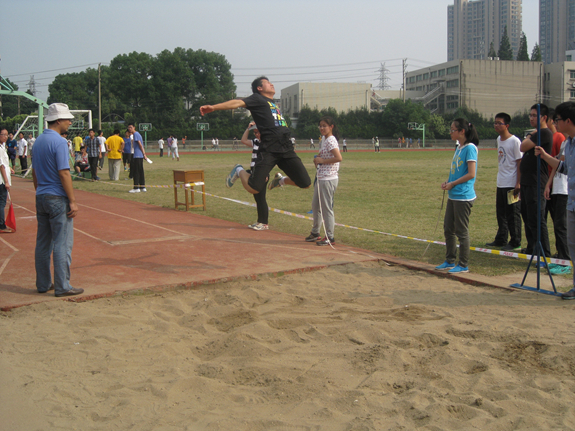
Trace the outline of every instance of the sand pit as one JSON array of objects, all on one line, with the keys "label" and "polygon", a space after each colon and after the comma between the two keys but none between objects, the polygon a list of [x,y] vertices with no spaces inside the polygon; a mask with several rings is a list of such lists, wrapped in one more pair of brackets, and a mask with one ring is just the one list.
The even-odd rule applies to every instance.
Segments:
[{"label": "sand pit", "polygon": [[472,286],[397,267],[372,262],[331,267],[320,271],[249,281],[235,281],[193,290],[109,298],[81,303],[57,301],[20,308],[1,315],[0,429],[5,430],[290,430],[454,430],[458,429],[521,430],[575,429],[575,303],[543,295]]}]

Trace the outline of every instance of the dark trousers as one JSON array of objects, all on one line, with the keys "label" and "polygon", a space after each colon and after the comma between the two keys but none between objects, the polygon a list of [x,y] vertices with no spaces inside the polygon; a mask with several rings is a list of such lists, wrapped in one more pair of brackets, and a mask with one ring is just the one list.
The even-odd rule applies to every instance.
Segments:
[{"label": "dark trousers", "polygon": [[99,157],[90,157],[89,155],[88,159],[90,167],[91,174],[92,176],[92,180],[94,180],[98,177],[97,173]]},{"label": "dark trousers", "polygon": [[27,156],[19,156],[20,164],[22,172],[23,173],[27,170],[28,166],[27,165]]},{"label": "dark trousers", "polygon": [[570,260],[570,256],[567,241],[567,207],[568,195],[556,194],[552,194],[550,200],[547,204],[548,213],[550,213],[553,221],[557,252],[558,254],[558,258],[564,260]]},{"label": "dark trousers", "polygon": [[163,148],[161,148],[160,151],[160,157],[163,157]]},{"label": "dark trousers", "polygon": [[4,184],[0,184],[0,229],[6,229],[5,220],[5,208],[7,200],[7,190]]},{"label": "dark trousers", "polygon": [[513,204],[509,205],[507,201],[507,195],[510,190],[514,190],[514,188],[497,188],[496,197],[496,214],[498,226],[498,230],[495,238],[495,242],[503,245],[507,244],[508,234],[510,238],[508,243],[514,247],[521,247],[521,201]]},{"label": "dark trousers", "polygon": [[[537,240],[537,187],[533,186],[521,185],[521,213],[525,226],[525,236],[527,240],[527,254],[533,254]],[[546,201],[543,196],[543,187],[540,194],[541,206],[540,204],[541,226],[541,235],[540,240],[543,251],[546,257],[550,257],[550,247],[549,243],[548,232],[545,215]]]},{"label": "dark trousers", "polygon": [[101,154],[101,158],[99,160],[99,168],[102,169],[103,169],[105,159],[105,155],[106,153],[104,152],[99,153]]},{"label": "dark trousers", "polygon": [[[269,208],[266,199],[266,191],[268,187],[264,187],[262,191],[258,193],[253,195],[256,203],[258,218],[256,222],[268,225],[269,212]],[[266,185],[267,186],[267,182]]]},{"label": "dark trousers", "polygon": [[132,158],[131,165],[131,172],[133,180],[134,189],[140,188],[141,189],[145,188],[145,180],[143,162],[144,158]]}]

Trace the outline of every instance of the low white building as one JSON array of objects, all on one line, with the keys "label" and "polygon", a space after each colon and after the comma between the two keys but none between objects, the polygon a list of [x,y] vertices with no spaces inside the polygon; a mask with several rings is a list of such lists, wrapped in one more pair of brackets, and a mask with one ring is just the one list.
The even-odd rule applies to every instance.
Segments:
[{"label": "low white building", "polygon": [[306,107],[319,110],[332,108],[339,112],[346,112],[360,108],[370,109],[372,94],[372,85],[368,83],[307,83],[303,82],[292,85],[281,90],[280,106],[283,114],[290,117],[292,120],[296,120],[302,108]]},{"label": "low white building", "polygon": [[442,114],[451,112],[460,107],[466,107],[480,113],[486,118],[492,118],[497,112],[506,112],[512,115],[527,110],[534,104],[542,101],[543,93],[543,63],[527,61],[475,60],[455,60],[406,73],[406,88],[408,92],[413,91],[418,93],[419,97],[411,99],[421,101],[427,109],[434,113]]}]

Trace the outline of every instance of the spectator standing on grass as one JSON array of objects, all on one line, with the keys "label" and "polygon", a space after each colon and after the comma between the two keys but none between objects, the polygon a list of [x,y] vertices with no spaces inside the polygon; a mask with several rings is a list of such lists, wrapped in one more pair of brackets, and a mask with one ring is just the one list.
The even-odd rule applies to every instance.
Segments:
[{"label": "spectator standing on grass", "polygon": [[343,149],[342,147],[343,152],[347,152],[347,144],[346,139],[343,139]]},{"label": "spectator standing on grass", "polygon": [[511,119],[510,115],[502,112],[497,114],[494,121],[494,129],[499,135],[497,139],[498,157],[498,166],[496,200],[496,214],[498,229],[494,241],[486,244],[487,247],[501,247],[505,251],[519,251],[521,247],[521,200],[510,204],[507,196],[512,192],[514,196],[518,196],[520,189],[520,167],[522,156],[520,149],[521,141],[509,132],[509,128]]},{"label": "spectator standing on grass", "polygon": [[83,140],[81,136],[77,136],[73,138],[73,143],[75,154],[81,154],[81,149],[83,145]]},{"label": "spectator standing on grass", "polygon": [[[48,113],[46,119],[48,126],[35,142],[35,156],[36,164],[32,172],[36,198],[37,235],[35,253],[36,285],[39,294],[54,289],[56,297],[78,295],[85,291],[80,288],[73,288],[70,284],[70,269],[72,257],[73,237],[73,220],[79,211],[75,198],[70,172],[68,147],[66,141],[61,135],[72,123],[73,116],[65,104],[56,103],[49,106]],[[51,265],[51,256],[53,257],[54,277],[53,283],[50,269]]]},{"label": "spectator standing on grass", "polygon": [[[32,165],[33,162],[32,158],[33,156],[33,146],[35,142],[35,139],[31,133],[30,133],[27,142],[28,140],[28,149],[30,157],[30,161]],[[67,132],[66,133],[67,135]]]},{"label": "spectator standing on grass", "polygon": [[185,150],[185,147],[187,136],[184,136],[182,139],[182,146]]},{"label": "spectator standing on grass", "polygon": [[[521,210],[523,221],[525,225],[525,236],[527,240],[527,248],[521,251],[526,254],[533,254],[537,240],[538,222],[537,210],[538,202],[537,177],[537,158],[535,154],[535,147],[539,138],[542,146],[546,153],[550,154],[552,150],[553,135],[547,126],[547,121],[549,110],[546,105],[540,103],[540,130],[530,133],[522,142],[520,149],[523,153],[523,157],[520,166]],[[547,225],[545,217],[546,203],[544,196],[545,187],[549,177],[549,171],[548,164],[541,159],[540,168],[540,187],[541,197],[539,202],[541,220],[540,229],[542,249],[546,257],[550,257],[550,248]],[[532,127],[537,127],[538,120],[537,111],[537,105],[533,105],[530,110],[529,119]]]},{"label": "spectator standing on grass", "polygon": [[100,150],[101,156],[99,160],[99,169],[101,170],[103,169],[104,161],[106,153],[106,139],[103,134],[103,131],[99,130],[98,133],[98,139],[100,143]]},{"label": "spectator standing on grass", "polygon": [[11,184],[11,174],[14,174],[14,170],[10,166],[9,158],[6,149],[6,144],[8,137],[8,132],[6,128],[0,126],[0,233],[13,233],[12,229],[8,228],[5,223],[5,208],[7,200],[7,196],[10,190]]},{"label": "spectator standing on grass", "polygon": [[122,160],[122,154],[124,146],[124,140],[120,136],[120,129],[115,129],[112,136],[107,139],[105,143],[108,154],[109,176],[110,180],[114,181],[118,181],[120,173]]},{"label": "spectator standing on grass", "polygon": [[126,129],[124,140],[124,147],[122,155],[122,158],[124,166],[124,171],[129,170],[129,174],[128,178],[131,179],[132,177],[131,165],[132,159],[132,150],[133,146],[129,131]]},{"label": "spectator standing on grass", "polygon": [[89,129],[89,135],[84,141],[86,148],[88,156],[89,163],[91,169],[92,181],[97,181],[101,178],[97,177],[98,163],[101,157],[100,147],[100,143],[99,139],[95,135],[94,129]]},{"label": "spectator standing on grass", "polygon": [[376,135],[375,140],[375,152],[380,152],[380,144],[379,139]]},{"label": "spectator standing on grass", "polygon": [[[575,138],[575,102],[564,102],[556,107],[554,119],[556,123],[557,130],[567,136],[566,144],[564,148],[564,161],[561,161],[548,154],[543,147],[536,147],[534,152],[536,156],[541,154],[541,159],[547,163],[558,172],[567,176],[568,180],[567,223],[567,232],[569,253],[571,257],[575,256],[575,145],[573,142]],[[570,300],[575,299],[575,271],[573,271],[573,283],[574,287],[568,292],[561,294],[562,299]]]},{"label": "spectator standing on grass", "polygon": [[178,141],[176,136],[173,136],[172,141],[172,159],[173,161],[176,157],[178,162],[179,161],[178,142]]},{"label": "spectator standing on grass", "polygon": [[28,147],[26,139],[25,140],[24,135],[21,131],[18,136],[17,147],[17,153],[19,158],[21,170],[22,175],[24,175],[28,168],[27,158],[28,156]]},{"label": "spectator standing on grass", "polygon": [[170,134],[170,135],[167,140],[168,153],[167,156],[168,158],[171,157],[172,151],[172,147],[173,135]]},{"label": "spectator standing on grass", "polygon": [[[325,246],[335,243],[334,231],[335,225],[335,221],[333,208],[334,202],[334,197],[338,184],[338,173],[340,164],[342,157],[339,151],[339,146],[338,142],[339,136],[338,130],[332,118],[328,116],[323,116],[319,122],[319,127],[322,138],[319,153],[314,158],[314,164],[317,170],[316,182],[312,201],[313,223],[311,232],[309,236],[305,238],[305,242],[315,242],[319,246]],[[321,238],[320,231],[322,224],[324,224],[327,237]]]},{"label": "spectator standing on grass", "polygon": [[[567,213],[568,189],[567,176],[560,173],[556,173],[556,170],[550,166],[550,173],[549,178],[545,187],[544,196],[547,201],[546,210],[546,218],[549,212],[553,221],[555,240],[557,252],[553,257],[563,260],[570,260],[570,258],[567,241]],[[557,130],[553,119],[555,115],[555,111],[550,108],[547,123],[549,129],[553,134],[553,139],[551,156],[564,161],[563,154],[566,143],[565,136]]]},{"label": "spectator standing on grass", "polygon": [[[252,152],[250,167],[250,171],[245,171],[251,174],[257,161],[263,157],[260,155],[261,135],[254,122],[253,121],[249,123],[248,127],[244,132],[241,138],[241,143],[251,148]],[[261,192],[253,195],[256,203],[257,213],[257,221],[247,227],[259,231],[266,230],[270,227],[268,226],[269,214],[269,208],[266,199],[266,188],[269,176]],[[248,139],[249,131],[252,129],[256,138],[252,140]]]},{"label": "spectator standing on grass", "polygon": [[[444,231],[446,246],[446,259],[443,264],[437,266],[435,270],[447,270],[449,274],[469,273],[468,263],[470,250],[469,225],[469,219],[473,202],[476,198],[474,187],[477,170],[478,153],[477,148],[479,138],[475,127],[462,118],[458,118],[452,122],[450,131],[451,139],[457,142],[457,147],[455,151],[451,165],[450,173],[447,181],[441,184],[442,190],[449,192],[444,221]],[[457,257],[457,240],[459,240],[459,261],[456,266],[455,262]]]},{"label": "spectator standing on grass", "polygon": [[158,141],[159,153],[159,157],[163,157],[163,153],[164,141],[162,136]]},{"label": "spectator standing on grass", "polygon": [[128,129],[133,151],[133,156],[131,164],[131,172],[133,180],[134,188],[128,192],[133,193],[146,192],[144,169],[143,162],[146,157],[141,134],[135,130],[134,124],[129,124]]},{"label": "spectator standing on grass", "polygon": [[312,137],[310,140],[310,147],[308,148],[312,149],[310,148],[315,148],[314,141]]},{"label": "spectator standing on grass", "polygon": [[14,168],[16,164],[17,149],[18,145],[16,140],[14,139],[14,135],[10,132],[8,136],[8,139],[6,144],[7,152],[12,168]]}]

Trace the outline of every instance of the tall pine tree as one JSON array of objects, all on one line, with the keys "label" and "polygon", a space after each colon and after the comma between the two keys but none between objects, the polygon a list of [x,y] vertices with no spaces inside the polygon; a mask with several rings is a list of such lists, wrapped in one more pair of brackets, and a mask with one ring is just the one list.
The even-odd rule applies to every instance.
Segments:
[{"label": "tall pine tree", "polygon": [[527,46],[527,39],[525,33],[522,33],[521,40],[520,38],[520,43],[517,56],[516,61],[530,61]]},{"label": "tall pine tree", "polygon": [[513,53],[511,47],[510,42],[507,31],[507,26],[505,26],[501,40],[499,49],[498,56],[500,60],[513,60]]},{"label": "tall pine tree", "polygon": [[497,54],[494,48],[494,45],[493,40],[490,44],[490,48],[489,50],[488,57],[492,58],[496,58],[497,56]]},{"label": "tall pine tree", "polygon": [[537,42],[532,51],[531,57],[531,61],[536,61],[541,62],[542,60],[542,59],[540,47]]}]

